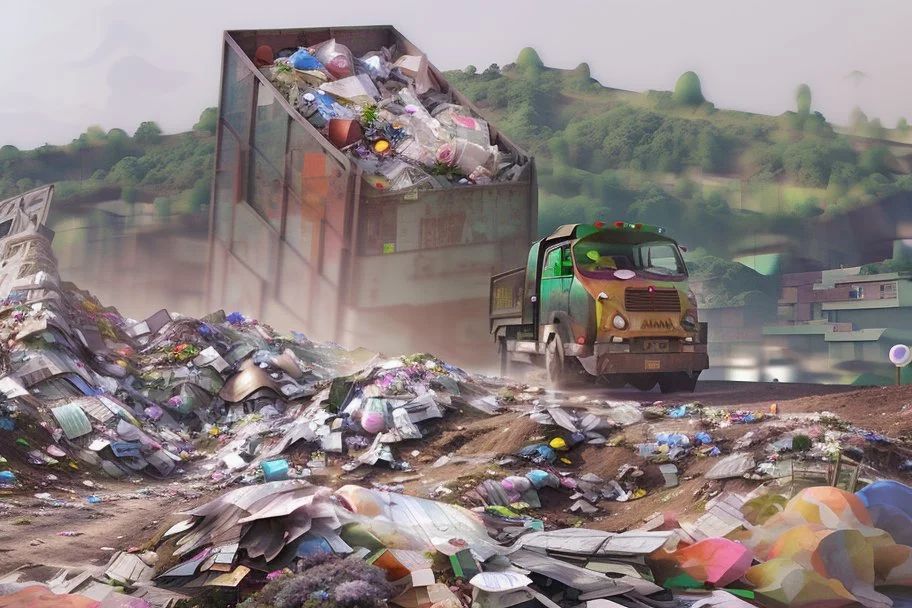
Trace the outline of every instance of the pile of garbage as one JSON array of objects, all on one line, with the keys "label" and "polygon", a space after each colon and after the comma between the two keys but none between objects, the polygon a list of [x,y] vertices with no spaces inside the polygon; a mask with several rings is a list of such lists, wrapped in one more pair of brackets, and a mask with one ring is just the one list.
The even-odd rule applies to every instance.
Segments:
[{"label": "pile of garbage", "polygon": [[[422,438],[434,421],[449,413],[492,415],[500,411],[500,400],[483,381],[428,355],[388,358],[362,350],[348,351],[336,345],[315,343],[298,333],[282,334],[239,313],[218,312],[199,320],[162,310],[141,321],[128,319],[70,283],[61,283],[48,239],[33,227],[2,241],[0,282],[8,291],[0,294],[0,434],[4,440],[0,463],[0,486],[14,488],[99,470],[114,478],[148,476],[160,478],[190,473],[225,483],[306,476],[327,466],[327,456],[345,460],[349,472],[362,464],[408,469],[410,464],[393,450],[397,441]],[[303,445],[311,451],[303,466],[296,467],[280,456]]]},{"label": "pile of garbage", "polygon": [[[889,608],[912,583],[912,488],[893,481],[878,481],[853,494],[833,487],[809,487],[790,498],[762,488],[745,495],[727,493],[708,503],[706,513],[692,523],[679,523],[669,515],[633,531],[616,533],[584,528],[544,529],[521,525],[483,508],[469,509],[420,498],[348,485],[335,491],[295,479],[234,489],[189,512],[162,533],[156,551],[115,555],[102,572],[52,582],[77,597],[83,587],[117,579],[140,603],[127,604],[116,594],[109,606],[148,606],[168,593],[192,595],[216,588],[236,588],[246,607],[325,605],[363,607],[394,605],[402,608],[528,605],[605,607],[744,606],[860,606]],[[39,592],[41,587],[16,582],[4,588],[9,600],[24,601]],[[100,604],[35,603],[31,606]]]},{"label": "pile of garbage", "polygon": [[289,48],[276,51],[266,45],[257,49],[254,59],[260,70],[289,102],[336,147],[346,152],[364,172],[366,182],[376,189],[394,191],[409,188],[432,189],[517,180],[527,160],[498,147],[488,123],[454,100],[452,92],[440,82],[440,75],[431,68],[425,55],[399,54],[395,48],[381,48],[357,59],[345,45],[331,39],[309,48]]}]

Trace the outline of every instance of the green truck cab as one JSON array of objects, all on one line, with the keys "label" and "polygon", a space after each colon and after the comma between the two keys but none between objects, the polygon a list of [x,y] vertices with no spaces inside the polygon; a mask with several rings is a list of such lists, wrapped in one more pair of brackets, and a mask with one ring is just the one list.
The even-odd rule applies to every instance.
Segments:
[{"label": "green truck cab", "polygon": [[559,387],[578,376],[590,376],[616,388],[628,384],[646,392],[658,384],[663,392],[693,391],[700,373],[709,367],[706,324],[699,322],[696,299],[688,287],[688,274],[679,245],[659,227],[625,222],[597,223],[560,226],[553,234],[531,245],[527,266],[493,276],[490,285],[490,329],[500,348],[501,373],[508,376],[514,362],[544,366],[552,383]]}]

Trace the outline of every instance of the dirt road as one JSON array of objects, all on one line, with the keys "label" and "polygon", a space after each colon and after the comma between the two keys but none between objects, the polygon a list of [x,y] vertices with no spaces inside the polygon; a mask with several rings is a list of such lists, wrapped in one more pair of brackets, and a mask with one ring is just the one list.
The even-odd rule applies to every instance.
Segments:
[{"label": "dirt road", "polygon": [[819,398],[874,389],[861,389],[851,386],[804,384],[709,381],[699,382],[693,394],[681,393],[664,395],[656,388],[651,391],[645,392],[630,388],[618,389],[609,389],[596,386],[578,388],[563,392],[570,396],[584,395],[599,399],[626,400],[643,402],[652,401],[680,402],[699,401],[705,405],[715,407],[732,407],[750,409],[763,406],[767,409],[771,403],[813,397]]}]

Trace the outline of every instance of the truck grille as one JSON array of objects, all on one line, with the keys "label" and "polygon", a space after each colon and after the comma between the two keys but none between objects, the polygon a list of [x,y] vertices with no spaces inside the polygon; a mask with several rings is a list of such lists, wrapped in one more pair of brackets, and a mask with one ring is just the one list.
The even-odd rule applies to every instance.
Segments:
[{"label": "truck grille", "polygon": [[625,290],[625,309],[629,312],[681,312],[679,292],[675,288],[655,289],[651,294],[647,288],[629,288]]}]

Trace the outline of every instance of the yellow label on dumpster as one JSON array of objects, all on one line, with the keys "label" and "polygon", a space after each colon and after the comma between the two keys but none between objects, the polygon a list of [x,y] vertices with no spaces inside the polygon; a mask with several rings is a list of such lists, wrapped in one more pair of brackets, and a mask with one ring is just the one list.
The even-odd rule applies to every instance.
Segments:
[{"label": "yellow label on dumpster", "polygon": [[383,253],[386,254],[394,253],[395,251],[395,243],[385,243],[383,246]]},{"label": "yellow label on dumpster", "polygon": [[648,370],[653,371],[661,369],[661,360],[651,360],[647,359],[645,362],[645,369]]}]

